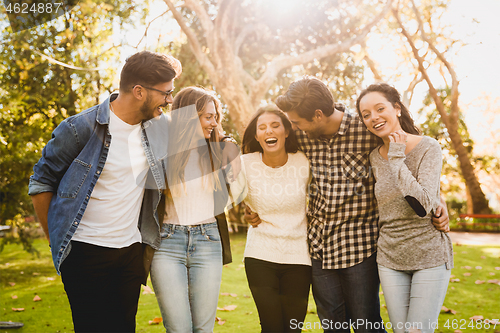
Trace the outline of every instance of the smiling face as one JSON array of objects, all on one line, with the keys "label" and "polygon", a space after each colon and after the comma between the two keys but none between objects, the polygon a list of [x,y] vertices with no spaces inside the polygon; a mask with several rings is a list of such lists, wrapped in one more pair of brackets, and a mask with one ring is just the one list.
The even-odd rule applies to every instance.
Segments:
[{"label": "smiling face", "polygon": [[217,126],[217,115],[216,108],[214,102],[210,101],[212,102],[208,102],[203,112],[199,117],[200,122],[203,133],[203,135],[205,139],[209,139],[213,131]]},{"label": "smiling face", "polygon": [[312,121],[308,121],[307,119],[300,117],[296,111],[288,111],[287,115],[291,122],[293,127],[293,129],[297,129],[305,132],[309,139],[316,139],[323,134],[322,130],[320,125],[314,117]]},{"label": "smiling face", "polygon": [[399,106],[394,107],[386,98],[382,93],[376,92],[371,92],[363,96],[359,103],[359,108],[362,119],[368,130],[379,137],[384,138],[388,137],[389,134],[398,130],[401,130],[401,126],[398,117],[401,113],[401,110]]},{"label": "smiling face", "polygon": [[[159,116],[163,113],[162,109],[173,102],[173,98],[171,94],[165,99],[165,95],[158,91],[145,89],[144,90],[148,94],[145,101],[140,108],[143,120],[149,120]],[[175,88],[172,80],[171,82],[163,83],[151,87],[163,91],[169,91]]]},{"label": "smiling face", "polygon": [[285,151],[285,143],[289,133],[285,128],[281,119],[278,115],[271,113],[263,113],[258,119],[256,125],[256,133],[255,138],[259,143],[262,148],[264,153],[276,153],[280,152]]}]

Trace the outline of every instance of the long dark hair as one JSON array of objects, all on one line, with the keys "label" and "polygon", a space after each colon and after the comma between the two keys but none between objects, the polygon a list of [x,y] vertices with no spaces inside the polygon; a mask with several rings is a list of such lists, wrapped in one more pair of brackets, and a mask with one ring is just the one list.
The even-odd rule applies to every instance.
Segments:
[{"label": "long dark hair", "polygon": [[362,91],[357,99],[356,104],[356,109],[361,120],[362,118],[360,107],[360,102],[363,97],[367,94],[371,92],[378,92],[384,95],[385,98],[391,103],[394,108],[399,107],[401,111],[401,115],[398,119],[402,129],[406,132],[410,134],[421,135],[422,133],[420,129],[415,125],[412,117],[406,106],[401,102],[401,97],[399,92],[392,86],[386,83],[376,83],[372,84]]},{"label": "long dark hair", "polygon": [[280,117],[285,129],[289,134],[285,141],[285,149],[287,153],[296,153],[298,150],[298,145],[294,130],[292,129],[292,125],[285,113],[272,105],[267,106],[259,108],[253,116],[246,128],[243,137],[242,144],[242,148],[243,154],[246,154],[256,152],[264,152],[260,144],[255,137],[256,136],[257,122],[260,116],[266,113],[274,114]]}]

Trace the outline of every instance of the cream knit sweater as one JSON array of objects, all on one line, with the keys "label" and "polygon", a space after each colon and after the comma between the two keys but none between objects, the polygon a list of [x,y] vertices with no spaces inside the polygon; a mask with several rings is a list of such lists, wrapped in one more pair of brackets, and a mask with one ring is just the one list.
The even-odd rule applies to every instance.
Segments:
[{"label": "cream knit sweater", "polygon": [[276,168],[269,167],[262,162],[261,153],[256,153],[242,155],[242,176],[231,186],[234,194],[233,186],[241,188],[246,184],[246,196],[244,201],[253,211],[258,213],[262,223],[256,227],[249,227],[244,257],[250,257],[276,263],[291,264],[311,265],[307,240],[307,229],[306,204],[310,170],[308,159],[301,151],[294,154],[288,154],[288,161],[284,166]]}]

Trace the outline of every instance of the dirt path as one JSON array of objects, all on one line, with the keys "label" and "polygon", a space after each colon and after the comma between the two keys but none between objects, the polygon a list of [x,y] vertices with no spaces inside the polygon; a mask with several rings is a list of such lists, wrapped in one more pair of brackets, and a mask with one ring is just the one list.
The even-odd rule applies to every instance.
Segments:
[{"label": "dirt path", "polygon": [[500,233],[488,233],[466,232],[450,232],[450,236],[453,243],[457,243],[467,245],[495,245],[500,246]]}]

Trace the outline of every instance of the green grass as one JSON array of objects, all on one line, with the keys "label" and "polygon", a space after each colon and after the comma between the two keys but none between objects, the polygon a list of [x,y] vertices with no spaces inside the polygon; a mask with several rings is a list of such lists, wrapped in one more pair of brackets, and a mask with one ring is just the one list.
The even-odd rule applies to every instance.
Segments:
[{"label": "green grass", "polygon": [[[18,245],[7,245],[0,255],[0,321],[8,321],[23,322],[25,326],[17,330],[0,330],[0,333],[9,332],[29,333],[36,332],[73,332],[70,309],[60,277],[55,273],[46,240],[39,239],[33,244],[40,252],[40,258],[27,253]],[[471,322],[469,318],[475,315],[481,315],[486,319],[500,318],[500,285],[487,283],[475,284],[477,280],[487,281],[493,279],[500,279],[500,271],[494,268],[500,266],[500,246],[455,246],[455,267],[451,273],[461,281],[450,283],[444,306],[457,312],[457,314],[441,313],[437,332],[454,332],[453,323],[464,332],[495,332],[494,328],[486,329],[478,324],[477,328],[468,327]],[[233,263],[224,267],[221,289],[221,293],[235,294],[237,296],[223,295],[219,296],[219,307],[238,305],[234,311],[218,311],[217,316],[226,322],[222,325],[215,324],[214,332],[259,332],[258,315],[247,284],[242,260],[245,243],[245,235],[232,235]],[[142,294],[137,315],[137,332],[165,332],[162,325],[149,325],[149,321],[161,316],[154,294]],[[314,302],[311,295],[306,323],[320,327]],[[381,300],[382,306],[381,311],[384,322],[389,320],[382,295]],[[36,294],[43,299],[38,302],[32,301]],[[24,312],[14,312],[11,308],[24,308]],[[310,329],[306,332],[321,332],[321,329]],[[496,325],[496,331],[500,333],[500,325]],[[450,328],[444,327],[447,322]],[[463,276],[468,272],[471,276]],[[9,282],[16,283],[12,287]]]}]

